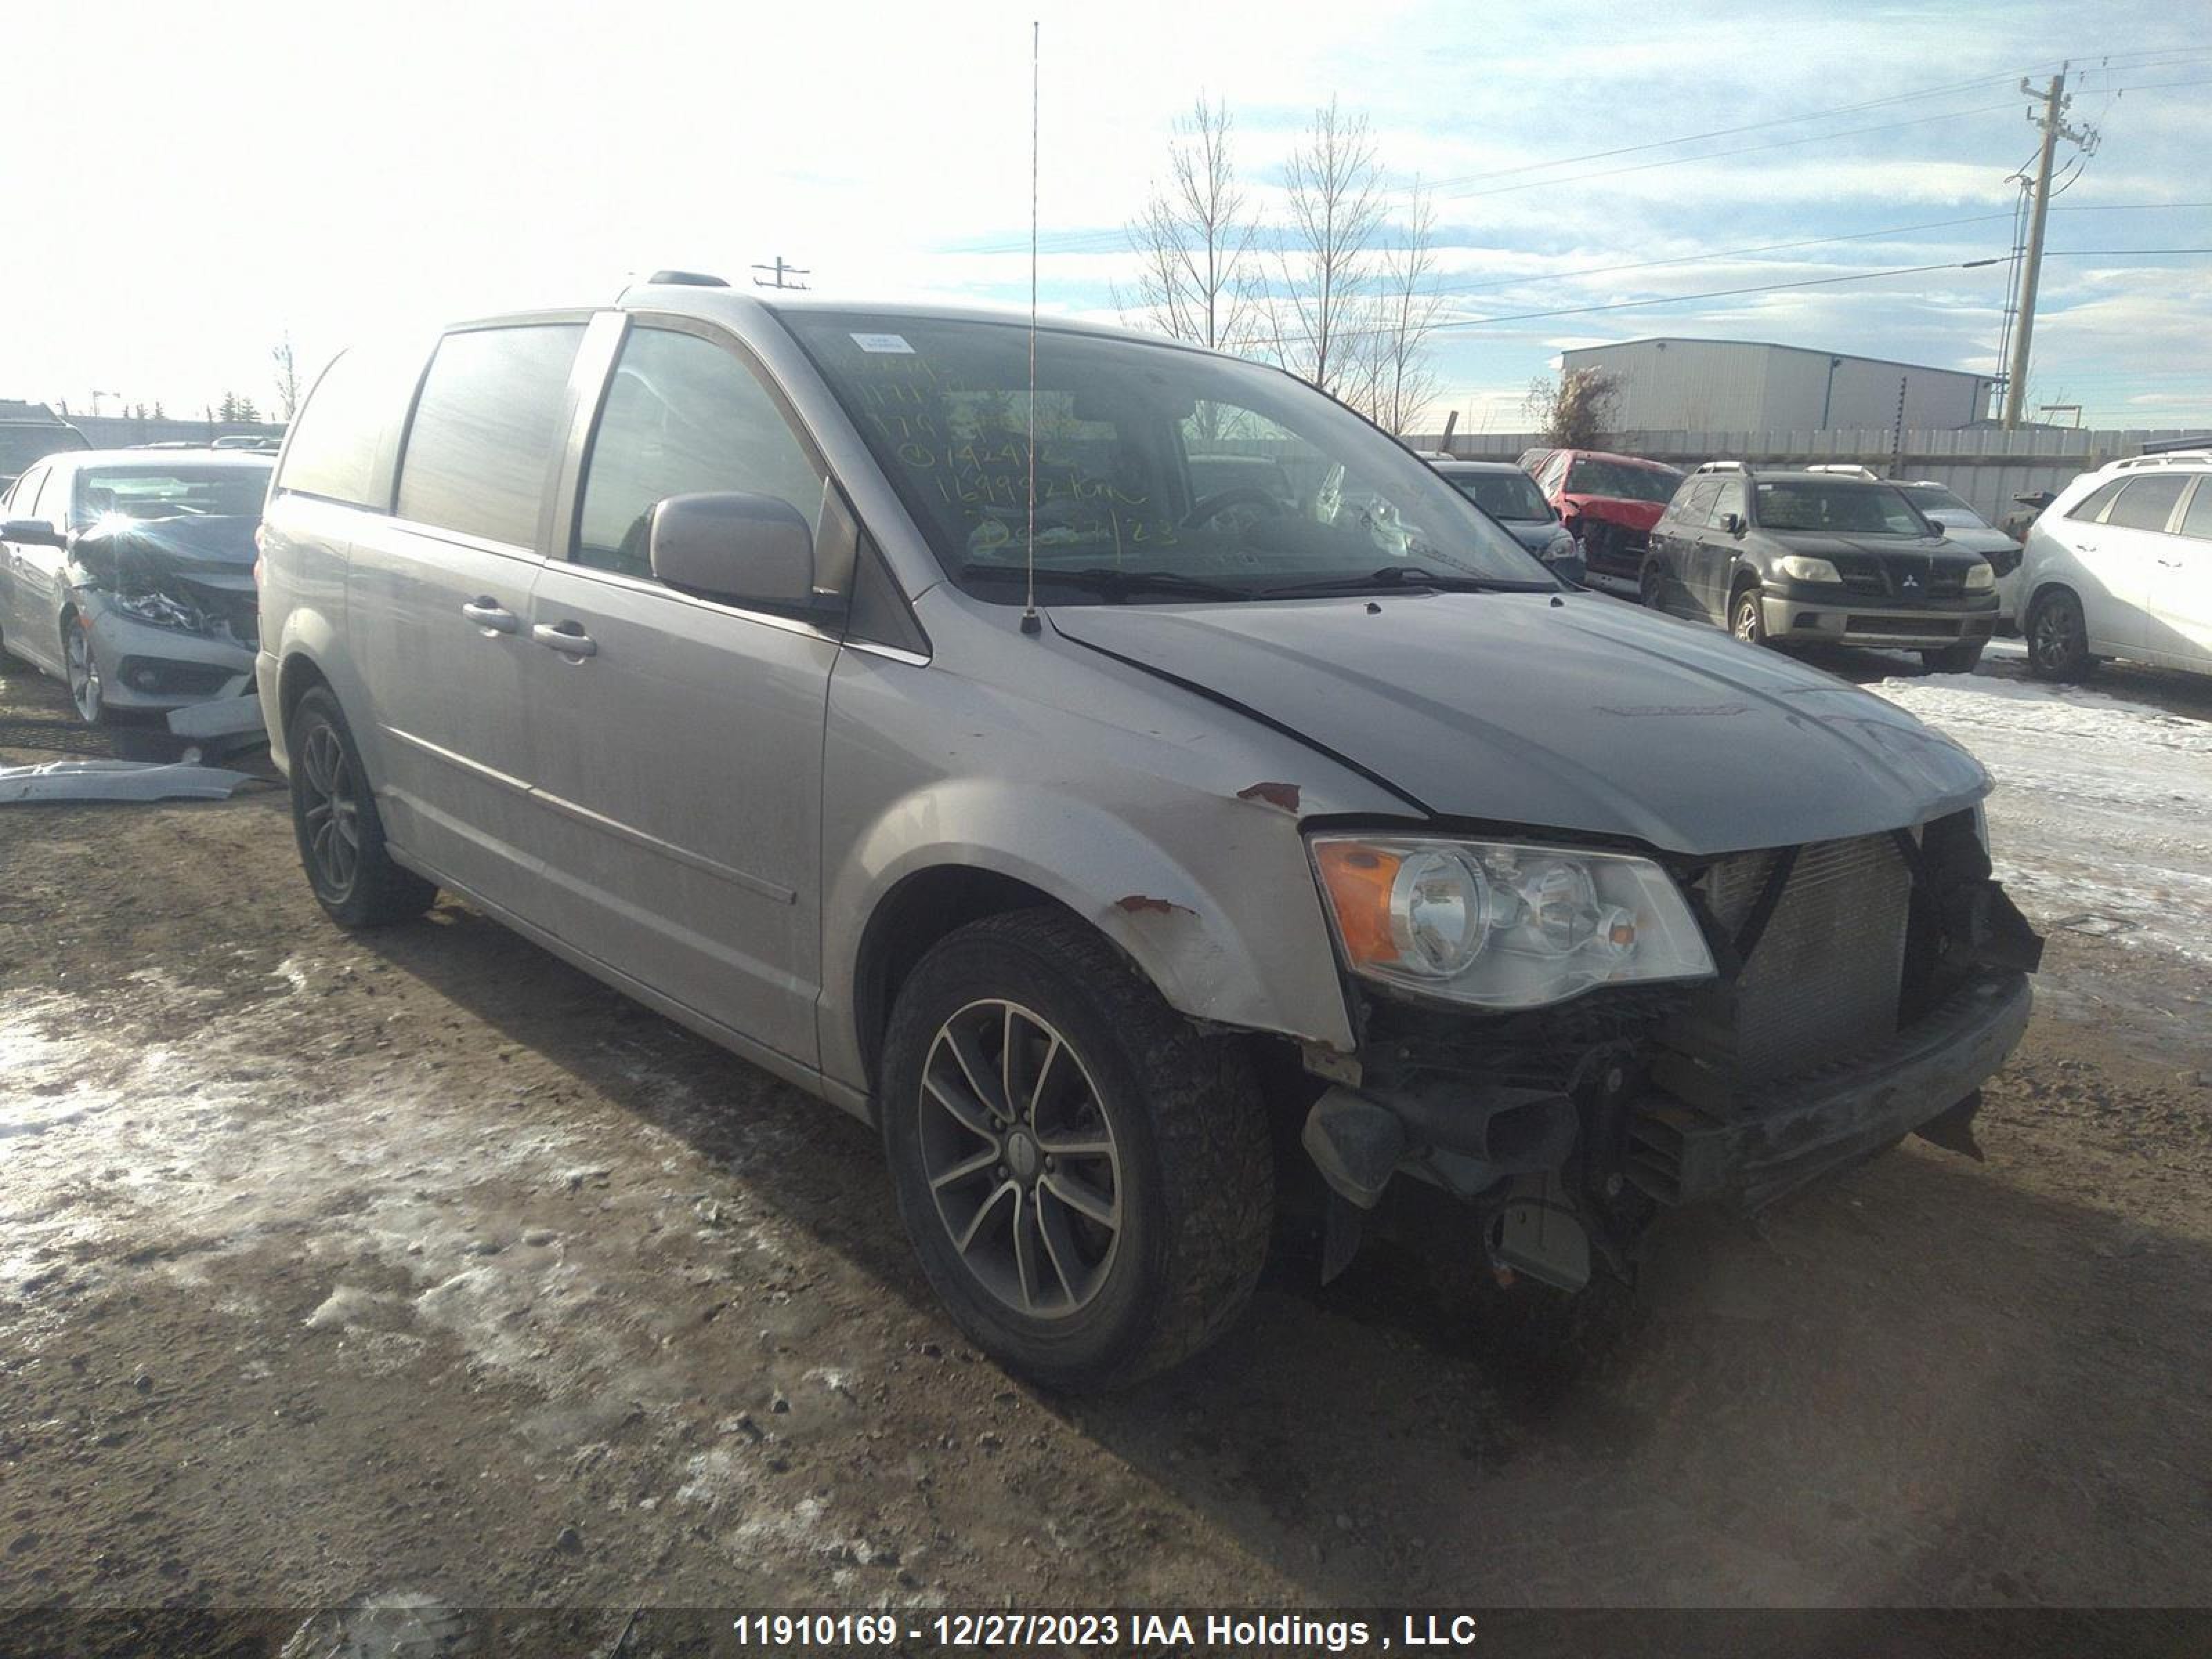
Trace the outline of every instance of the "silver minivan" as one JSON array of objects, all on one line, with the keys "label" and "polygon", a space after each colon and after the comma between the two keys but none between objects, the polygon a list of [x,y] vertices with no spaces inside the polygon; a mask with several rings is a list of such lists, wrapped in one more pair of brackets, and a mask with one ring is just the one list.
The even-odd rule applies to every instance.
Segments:
[{"label": "silver minivan", "polygon": [[1279,1211],[1311,1218],[1333,1273],[1401,1176],[1463,1201],[1468,1258],[1568,1291],[1629,1267],[1661,1209],[1714,1200],[1754,1209],[1915,1133],[1969,1151],[1978,1090],[2021,1037],[2039,944],[1990,877],[1975,761],[1886,702],[1782,658],[1559,583],[1500,526],[1391,437],[1285,373],[1142,335],[983,313],[769,301],[667,272],[603,307],[506,316],[344,353],[290,428],[264,514],[258,683],[314,893],[342,926],[404,922],[447,890],[662,1012],[881,1128],[903,1223],[952,1316],[1007,1364],[1064,1388],[1121,1383],[1191,1354],[1233,1320],[1261,1272]]}]

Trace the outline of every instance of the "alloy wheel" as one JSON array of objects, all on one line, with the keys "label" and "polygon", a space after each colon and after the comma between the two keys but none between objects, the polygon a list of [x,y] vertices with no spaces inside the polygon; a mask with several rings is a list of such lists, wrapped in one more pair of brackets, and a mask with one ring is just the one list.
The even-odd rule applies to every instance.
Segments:
[{"label": "alloy wheel", "polygon": [[2063,673],[2072,668],[2081,653],[2081,645],[2075,608],[2059,598],[2045,601],[2036,612],[2031,641],[2032,651],[2049,671]]},{"label": "alloy wheel", "polygon": [[1739,596],[1735,608],[1734,633],[1738,639],[1748,643],[1759,643],[1759,611],[1760,601],[1755,591],[1747,591]]},{"label": "alloy wheel", "polygon": [[988,999],[969,1004],[945,1020],[930,1045],[916,1103],[922,1164],[939,1218],[973,1279],[1010,1310],[1036,1319],[1063,1319],[1089,1306],[1107,1282],[1122,1231],[1123,1176],[1112,1124],[1089,1072],[1063,1035],[1037,1013],[1008,1000]]},{"label": "alloy wheel", "polygon": [[88,633],[80,618],[72,614],[63,623],[65,665],[69,688],[73,702],[81,717],[88,723],[99,724],[104,708],[104,693],[96,660],[92,651]]},{"label": "alloy wheel", "polygon": [[349,892],[360,866],[359,802],[354,773],[337,732],[326,724],[314,724],[307,732],[301,757],[307,803],[304,814],[309,853],[325,886],[338,896]]}]

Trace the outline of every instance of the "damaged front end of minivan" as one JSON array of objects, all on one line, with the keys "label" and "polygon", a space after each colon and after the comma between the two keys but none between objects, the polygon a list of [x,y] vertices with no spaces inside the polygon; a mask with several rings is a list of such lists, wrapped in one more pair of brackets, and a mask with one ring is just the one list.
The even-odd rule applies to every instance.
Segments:
[{"label": "damaged front end of minivan", "polygon": [[1567,848],[1328,832],[1310,841],[1353,993],[1358,1053],[1310,1105],[1300,1139],[1329,1188],[1323,1276],[1342,1271],[1386,1189],[1401,1175],[1431,1184],[1471,1206],[1492,1267],[1576,1291],[1600,1268],[1625,1274],[1641,1235],[1662,1207],[1719,1201],[1748,1214],[1913,1134],[1978,1158],[1972,1128],[1982,1084],[1999,1068],[2025,1031],[2042,944],[1993,878],[1977,805],[1910,829],[1720,856],[1654,858]]}]

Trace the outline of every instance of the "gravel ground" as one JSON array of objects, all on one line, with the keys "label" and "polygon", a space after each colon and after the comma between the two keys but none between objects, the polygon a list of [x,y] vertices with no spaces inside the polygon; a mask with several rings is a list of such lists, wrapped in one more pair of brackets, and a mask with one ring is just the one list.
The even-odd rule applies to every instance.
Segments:
[{"label": "gravel ground", "polygon": [[[2064,710],[2099,712],[2098,767],[2212,799],[2211,695],[2173,678],[2109,677],[2101,690],[2026,702],[2002,652],[1981,676],[1881,684],[1963,735],[2008,714],[1992,833],[2039,926],[2100,911],[2135,927],[2056,927],[2026,1048],[1987,1096],[1980,1165],[1916,1143],[1751,1224],[1692,1213],[1662,1223],[1635,1298],[1575,1343],[1443,1267],[1378,1248],[1326,1291],[1286,1265],[1217,1351],[1137,1394],[1073,1402],[1037,1395],[962,1346],[910,1261],[870,1133],[652,1015],[453,902],[420,925],[350,939],[325,923],[299,874],[281,793],[261,787],[217,805],[0,808],[0,1607],[336,1606],[365,1598],[627,1610],[643,1603],[1837,1605],[2205,1604],[2212,1595],[2212,1055],[2201,884],[2144,891],[2149,862],[2202,884],[2204,829],[2135,798],[2082,805],[2060,795],[2084,744]],[[64,717],[56,689],[11,663],[0,681],[0,759]]]}]

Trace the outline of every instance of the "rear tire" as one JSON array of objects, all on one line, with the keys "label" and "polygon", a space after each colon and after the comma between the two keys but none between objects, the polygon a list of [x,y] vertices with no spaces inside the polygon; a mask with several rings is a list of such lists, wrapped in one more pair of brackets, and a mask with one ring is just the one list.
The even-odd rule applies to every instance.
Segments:
[{"label": "rear tire", "polygon": [[1755,582],[1745,582],[1738,586],[1732,597],[1730,606],[1730,631],[1737,640],[1749,645],[1765,646],[1768,641],[1760,590]]},{"label": "rear tire", "polygon": [[2077,681],[2086,678],[2094,670],[2095,659],[2089,653],[2084,615],[2078,599],[2073,593],[2058,589],[2037,599],[2026,626],[2030,671],[2038,678],[2058,681]]},{"label": "rear tire", "polygon": [[1920,653],[1924,665],[1929,672],[1936,674],[1962,674],[1973,672],[1982,657],[1985,647],[1985,641],[1974,641],[1945,647],[1924,650]]},{"label": "rear tire", "polygon": [[1665,578],[1662,568],[1656,556],[1647,556],[1641,566],[1638,586],[1640,602],[1644,608],[1656,611],[1665,610]]},{"label": "rear tire", "polygon": [[305,870],[319,902],[333,921],[347,929],[380,926],[419,918],[435,900],[437,887],[391,860],[374,799],[353,739],[333,694],[318,686],[302,696],[287,726],[295,832]]},{"label": "rear tire", "polygon": [[1273,1218],[1273,1164],[1265,1116],[1246,1055],[1230,1041],[1206,1035],[1175,1012],[1102,937],[1069,915],[1040,908],[988,917],[947,935],[921,960],[901,988],[884,1040],[878,1102],[899,1211],[932,1285],[967,1335],[1002,1364],[1052,1388],[1091,1390],[1127,1384],[1181,1362],[1219,1335],[1244,1308],[1264,1264]]}]

